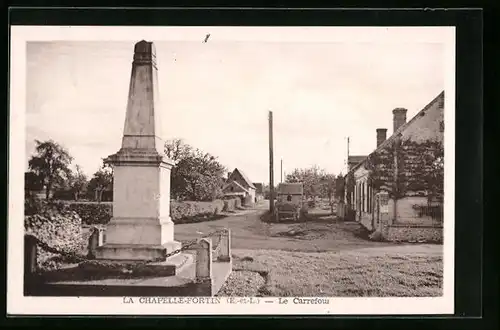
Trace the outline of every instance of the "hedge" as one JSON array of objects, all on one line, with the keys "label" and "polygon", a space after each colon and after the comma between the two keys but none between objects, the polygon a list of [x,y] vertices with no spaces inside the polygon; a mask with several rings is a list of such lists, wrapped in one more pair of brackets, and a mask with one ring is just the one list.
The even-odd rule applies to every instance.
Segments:
[{"label": "hedge", "polygon": [[[71,210],[69,206],[61,203],[54,203],[43,200],[30,200],[25,202],[25,217],[24,221],[25,233],[35,236],[41,241],[61,251],[65,252],[81,254],[87,248],[88,237],[82,236],[82,220],[77,213]],[[39,269],[46,270],[57,269],[65,260],[59,255],[47,252],[39,247],[37,250],[37,260]]]},{"label": "hedge", "polygon": [[[225,208],[226,201],[220,200],[216,200],[211,202],[205,202],[185,201],[181,202],[171,201],[170,206],[170,215],[174,223],[183,223],[200,220],[200,218],[206,218],[219,215],[221,212],[226,211]],[[74,211],[81,217],[82,223],[88,225],[107,224],[112,217],[112,203],[102,202],[104,203],[84,202],[58,202],[58,204],[63,204],[68,206],[70,210]],[[233,209],[241,208],[241,200],[238,198],[232,200],[231,207],[234,203]],[[226,210],[232,210],[231,208]]]},{"label": "hedge", "polygon": [[87,203],[83,202],[81,203],[75,202],[69,204],[71,210],[75,211],[82,219],[82,223],[89,225],[100,224],[107,224],[111,220],[112,214],[112,203]]},{"label": "hedge", "polygon": [[205,218],[218,215],[223,211],[224,205],[224,201],[220,200],[216,200],[211,202],[195,202],[191,201],[177,202],[170,202],[170,215],[174,223],[179,223],[192,222],[188,220],[198,220],[193,218],[205,217]]}]

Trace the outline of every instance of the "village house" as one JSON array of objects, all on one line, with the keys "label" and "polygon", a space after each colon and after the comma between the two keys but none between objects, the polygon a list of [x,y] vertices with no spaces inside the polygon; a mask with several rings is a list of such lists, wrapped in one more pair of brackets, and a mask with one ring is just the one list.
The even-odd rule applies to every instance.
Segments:
[{"label": "village house", "polygon": [[258,202],[263,200],[264,198],[264,187],[262,183],[255,183],[254,181],[253,185],[254,185],[256,189],[256,193],[255,202]]},{"label": "village house", "polygon": [[256,188],[246,175],[239,169],[235,168],[233,172],[229,174],[227,179],[226,184],[223,189],[223,193],[225,197],[233,197],[237,196],[241,198],[244,205],[248,206],[254,204],[256,200]]},{"label": "village house", "polygon": [[399,108],[393,110],[393,134],[387,139],[387,128],[376,129],[376,150],[366,157],[349,157],[349,171],[345,177],[346,185],[346,199],[355,213],[355,219],[372,232],[377,231],[387,240],[416,241],[442,241],[443,201],[443,156],[444,120],[444,92],[442,92],[410,120],[406,121],[407,109]]}]

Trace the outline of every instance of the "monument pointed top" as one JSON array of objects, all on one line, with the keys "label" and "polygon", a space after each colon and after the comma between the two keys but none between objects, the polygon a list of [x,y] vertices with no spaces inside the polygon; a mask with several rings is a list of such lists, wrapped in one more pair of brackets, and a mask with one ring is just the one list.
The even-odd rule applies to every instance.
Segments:
[{"label": "monument pointed top", "polygon": [[135,44],[130,83],[129,92],[122,143],[122,149],[130,150],[134,149],[138,152],[146,149],[159,154],[163,154],[163,143],[161,137],[161,126],[158,89],[157,70],[155,63],[155,51],[153,43],[143,40]]},{"label": "monument pointed top", "polygon": [[136,53],[150,53],[155,54],[155,50],[154,43],[143,40],[141,40],[135,44],[134,51]]}]

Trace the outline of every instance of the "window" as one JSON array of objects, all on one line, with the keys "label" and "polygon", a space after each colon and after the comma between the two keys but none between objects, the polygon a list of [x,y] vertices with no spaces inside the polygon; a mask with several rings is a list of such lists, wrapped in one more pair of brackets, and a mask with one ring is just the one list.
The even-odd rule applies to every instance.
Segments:
[{"label": "window", "polygon": [[291,202],[292,200],[292,196],[290,195],[287,196],[287,201]]},{"label": "window", "polygon": [[365,183],[363,182],[361,187],[362,191],[362,211],[364,212],[366,211],[365,206]]},{"label": "window", "polygon": [[359,212],[360,206],[360,187],[359,182],[356,186],[356,208]]},{"label": "window", "polygon": [[234,191],[234,187],[233,186],[229,189],[232,191]]},{"label": "window", "polygon": [[368,186],[368,195],[367,193],[368,201],[368,213],[372,213],[372,188],[370,184]]},{"label": "window", "polygon": [[362,186],[360,182],[358,185],[358,205],[359,205],[358,207],[359,211],[362,211]]}]

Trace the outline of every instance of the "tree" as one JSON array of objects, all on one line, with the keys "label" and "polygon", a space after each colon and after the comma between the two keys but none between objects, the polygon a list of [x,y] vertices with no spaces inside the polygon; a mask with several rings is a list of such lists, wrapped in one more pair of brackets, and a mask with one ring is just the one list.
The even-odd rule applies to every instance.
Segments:
[{"label": "tree", "polygon": [[444,149],[442,145],[437,143],[432,144],[428,143],[427,152],[421,152],[419,159],[423,164],[426,169],[421,175],[425,183],[426,191],[430,202],[435,199],[442,200],[444,193]]},{"label": "tree", "polygon": [[333,207],[335,203],[334,194],[335,196],[335,190],[336,178],[334,174],[331,174],[325,173],[319,178],[320,195],[323,197],[329,198],[328,199],[332,214],[333,214]]},{"label": "tree", "polygon": [[38,140],[35,140],[36,144],[35,154],[29,161],[29,169],[37,176],[38,176],[45,187],[46,199],[48,199],[53,188],[64,183],[67,179],[71,172],[69,167],[73,159],[65,148],[52,140],[42,142]]},{"label": "tree", "polygon": [[194,148],[184,142],[180,139],[169,140],[165,145],[165,152],[167,156],[174,161],[176,165],[172,170],[171,177],[171,196],[176,199],[193,200],[197,201],[212,200],[221,196],[226,169],[213,155]]},{"label": "tree", "polygon": [[345,196],[345,181],[344,177],[341,172],[336,178],[335,181],[335,196],[339,201],[344,202]]},{"label": "tree", "polygon": [[294,169],[291,173],[286,175],[285,182],[288,183],[294,183],[299,182],[303,183],[304,190],[304,194],[306,198],[320,196],[322,192],[320,181],[325,174],[324,170],[315,165],[310,168],[302,169]]},{"label": "tree", "polygon": [[113,173],[112,168],[109,164],[104,164],[98,171],[93,174],[93,176],[89,182],[87,188],[88,193],[93,195],[96,201],[101,202],[102,198],[103,192],[108,189],[112,189],[113,181]]},{"label": "tree", "polygon": [[430,198],[442,196],[444,180],[443,162],[444,150],[441,142],[437,141],[413,141],[409,139],[402,141],[397,139],[394,143],[376,152],[369,156],[365,166],[369,172],[369,182],[375,190],[384,190],[388,192],[390,197],[396,201],[406,196],[412,195],[427,196]]},{"label": "tree", "polygon": [[75,201],[77,201],[82,192],[85,191],[86,187],[88,183],[86,175],[82,172],[80,165],[76,165],[76,170],[70,174],[69,179],[68,187],[69,189],[72,193],[74,197]]},{"label": "tree", "polygon": [[43,183],[41,178],[35,173],[30,171],[31,172],[25,172],[25,196],[29,196],[34,191],[39,191],[43,189]]},{"label": "tree", "polygon": [[190,156],[193,151],[191,146],[187,144],[181,139],[173,139],[165,142],[164,150],[167,157],[172,160],[176,163],[182,159],[186,158],[186,157]]}]

